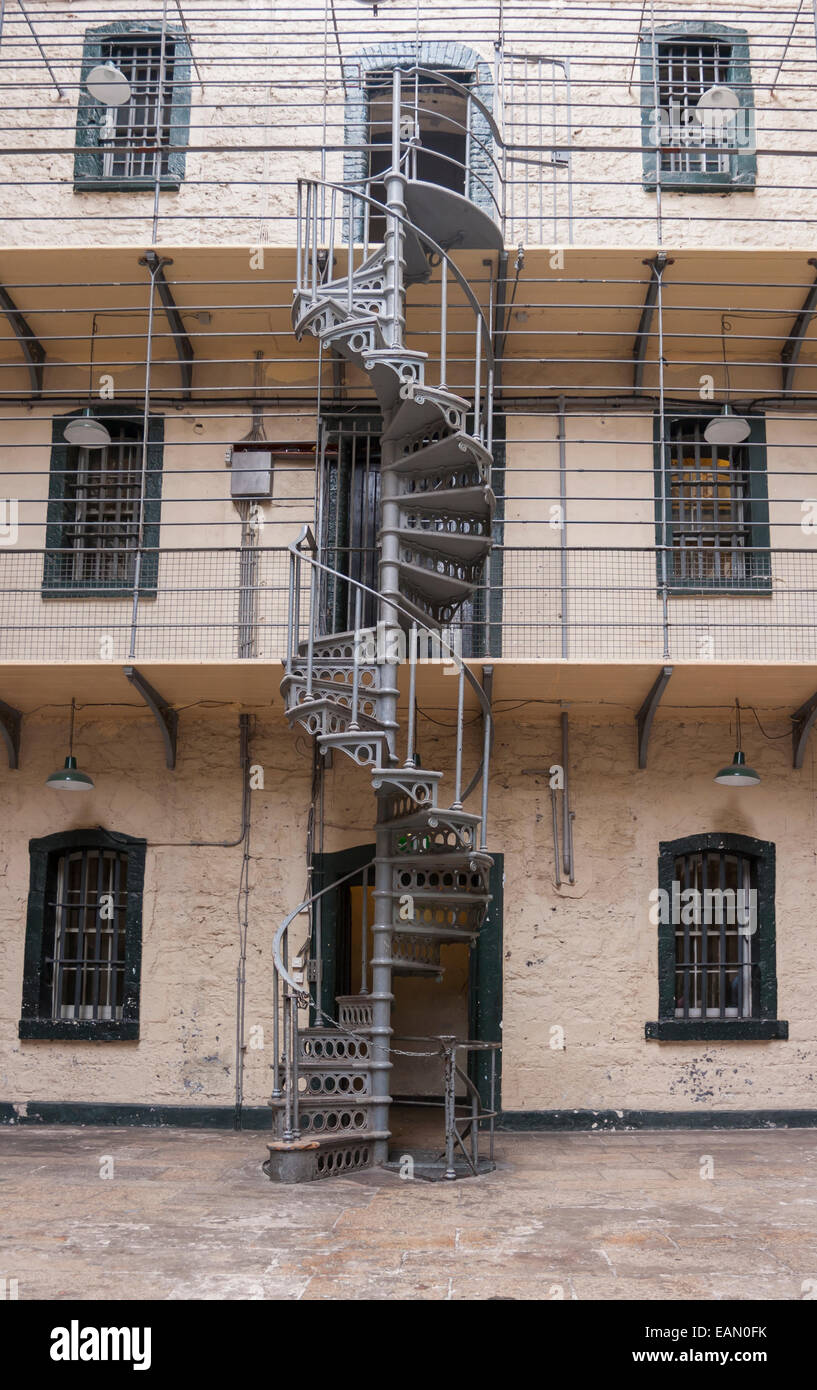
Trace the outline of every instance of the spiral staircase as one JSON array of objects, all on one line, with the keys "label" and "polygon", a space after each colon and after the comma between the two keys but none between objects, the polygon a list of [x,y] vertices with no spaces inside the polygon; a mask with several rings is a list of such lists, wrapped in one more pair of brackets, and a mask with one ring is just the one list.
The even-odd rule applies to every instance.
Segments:
[{"label": "spiral staircase", "polygon": [[[321,754],[347,757],[371,773],[376,819],[372,945],[360,995],[337,998],[334,1018],[322,1015],[307,991],[316,893],[290,913],[275,935],[273,1137],[265,1170],[273,1181],[307,1181],[380,1164],[388,1160],[393,974],[442,978],[441,947],[452,942],[476,943],[488,909],[491,861],[485,842],[491,711],[475,675],[460,661],[454,788],[445,796],[442,772],[417,766],[414,717],[418,633],[441,635],[479,584],[490,544],[495,498],[490,486],[492,361],[490,329],[477,298],[448,253],[452,246],[498,251],[502,238],[496,221],[463,195],[412,180],[412,139],[407,139],[400,71],[394,73],[392,169],[387,175],[384,243],[370,250],[360,231],[375,206],[367,187],[312,182],[299,186],[297,283],[291,317],[297,338],[309,334],[365,374],[382,412],[378,627],[408,647],[409,687],[407,730],[400,728],[395,662],[367,649],[360,624],[364,586],[342,576],[356,591],[354,628],[340,632],[320,631],[320,577],[328,572],[309,530],[290,549],[289,651],[281,687],[289,724],[310,734]],[[440,267],[439,355],[434,354],[435,380],[426,381],[430,354],[406,347],[406,286],[428,281]],[[474,358],[470,389],[454,391],[446,382],[451,293],[456,294],[458,320],[471,315]],[[463,791],[463,714],[465,685],[470,685],[485,715],[482,765]],[[473,1140],[482,1120],[472,1080],[456,1068],[474,1107],[469,1128]],[[482,810],[468,812],[462,803],[481,780]],[[298,1012],[310,1003],[314,1025],[302,1027]]]}]

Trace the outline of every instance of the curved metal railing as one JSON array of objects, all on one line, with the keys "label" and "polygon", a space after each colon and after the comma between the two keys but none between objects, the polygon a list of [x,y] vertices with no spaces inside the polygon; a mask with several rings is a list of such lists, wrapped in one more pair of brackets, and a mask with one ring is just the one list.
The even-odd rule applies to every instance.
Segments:
[{"label": "curved metal railing", "polygon": [[[387,211],[376,199],[348,185],[317,179],[299,179],[297,195],[296,291],[316,303],[342,245],[346,258],[345,289],[347,311],[352,314],[356,296],[355,278],[373,255],[368,239],[368,221],[363,226],[363,241],[357,241],[351,202],[356,200],[369,210],[397,221],[431,251],[440,264],[439,389],[452,389],[447,380],[450,363],[448,347],[449,275],[454,279],[473,315],[475,340],[473,396],[474,436],[490,450],[492,443],[492,408],[495,362],[489,321],[470,284],[445,249],[428,234],[415,226],[408,217],[391,209]],[[359,247],[362,253],[360,266],[354,264]],[[330,194],[328,200],[319,198],[319,191]],[[345,236],[337,237],[338,228],[345,231]],[[462,384],[457,390],[471,389]]]}]

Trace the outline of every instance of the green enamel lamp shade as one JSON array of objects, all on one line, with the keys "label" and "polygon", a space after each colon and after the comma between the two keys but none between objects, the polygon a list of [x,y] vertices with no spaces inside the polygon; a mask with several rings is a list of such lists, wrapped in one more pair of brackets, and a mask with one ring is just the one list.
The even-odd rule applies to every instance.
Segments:
[{"label": "green enamel lamp shade", "polygon": [[46,785],[61,791],[81,791],[94,789],[94,782],[89,776],[78,769],[75,756],[67,756],[64,767],[50,774],[46,781]]},{"label": "green enamel lamp shade", "polygon": [[761,779],[759,774],[753,769],[746,765],[744,752],[737,750],[734,755],[732,763],[728,766],[720,769],[714,779],[717,784],[737,787],[758,785]]}]

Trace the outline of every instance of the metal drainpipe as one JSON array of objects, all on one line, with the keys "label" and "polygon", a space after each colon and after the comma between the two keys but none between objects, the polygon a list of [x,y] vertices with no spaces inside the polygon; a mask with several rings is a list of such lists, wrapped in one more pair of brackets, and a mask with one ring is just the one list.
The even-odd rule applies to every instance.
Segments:
[{"label": "metal drainpipe", "polygon": [[661,563],[662,619],[664,645],[663,660],[670,659],[670,649],[668,615],[668,555],[667,551],[668,531],[667,460],[664,352],[663,302],[663,265],[656,265],[653,269],[658,281],[656,305],[658,328],[659,425],[659,445],[661,504]]},{"label": "metal drainpipe", "polygon": [[565,397],[561,395],[558,401],[558,432],[560,495],[560,573],[561,595],[561,653],[563,660],[568,658],[568,642],[567,609],[568,601],[567,578],[567,524],[566,463],[565,406]]},{"label": "metal drainpipe", "polygon": [[156,277],[166,261],[158,255],[152,266],[148,266],[150,277],[150,292],[145,353],[145,379],[143,401],[139,512],[139,520],[134,570],[129,657],[132,661],[136,654],[140,586],[145,530],[145,519],[149,453],[153,335],[155,312],[155,291]]},{"label": "metal drainpipe", "polygon": [[[389,862],[392,833],[385,821],[387,814],[385,798],[378,798],[371,970],[372,1029],[371,1036],[372,1086],[373,1090],[372,1127],[378,1132],[389,1132],[389,1094],[392,987],[391,946],[392,920],[392,871]],[[396,476],[388,467],[397,457],[396,442],[383,440],[381,455],[381,524],[384,532],[381,543],[380,590],[398,591],[399,544],[396,532],[399,519]],[[386,283],[390,320],[390,345],[398,352],[404,345],[403,300],[403,229],[399,219],[388,219],[385,239],[387,246]],[[386,182],[386,206],[405,218],[404,179],[400,171],[401,69],[393,69],[392,140],[392,167]],[[386,631],[397,625],[397,615],[392,603],[380,597],[378,616]],[[384,722],[396,720],[397,696],[387,695],[379,702]],[[374,1162],[381,1163],[388,1159],[388,1138],[374,1141]],[[390,753],[397,754],[390,735]]]}]

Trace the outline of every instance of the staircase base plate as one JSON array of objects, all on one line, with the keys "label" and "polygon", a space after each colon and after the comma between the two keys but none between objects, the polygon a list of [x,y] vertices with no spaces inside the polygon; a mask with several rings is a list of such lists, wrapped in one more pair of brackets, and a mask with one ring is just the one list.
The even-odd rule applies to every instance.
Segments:
[{"label": "staircase base plate", "polygon": [[402,1175],[406,1173],[406,1156],[413,1160],[413,1179],[432,1182],[457,1180],[486,1174],[495,1170],[496,1166],[494,1161],[484,1157],[478,1159],[475,1174],[461,1153],[455,1156],[453,1177],[448,1173],[445,1157],[439,1150],[424,1150],[405,1148],[390,1152],[389,1160],[382,1166],[385,1171],[394,1172]]}]

